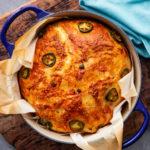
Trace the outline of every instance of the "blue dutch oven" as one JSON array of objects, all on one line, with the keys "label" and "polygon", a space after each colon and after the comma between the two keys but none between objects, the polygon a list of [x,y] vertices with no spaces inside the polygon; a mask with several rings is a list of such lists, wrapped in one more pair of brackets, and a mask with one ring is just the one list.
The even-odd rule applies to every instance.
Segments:
[{"label": "blue dutch oven", "polygon": [[[141,67],[140,63],[139,58],[131,42],[127,36],[120,28],[110,21],[99,15],[94,14],[86,11],[81,10],[69,11],[65,11],[54,13],[49,13],[37,7],[29,5],[21,8],[15,12],[8,18],[3,27],[1,33],[1,40],[4,45],[9,53],[10,57],[12,56],[15,45],[16,44],[10,43],[8,42],[6,38],[6,33],[10,25],[15,19],[16,18],[24,12],[30,10],[34,11],[37,15],[38,20],[36,21],[38,22],[49,17],[62,18],[65,16],[70,17],[85,17],[95,19],[102,22],[106,24],[115,30],[119,32],[122,37],[127,48],[134,68],[135,77],[135,84],[138,94],[138,96],[133,98],[132,101],[132,109],[128,111],[124,112],[123,117],[124,121],[126,120],[133,111],[139,111],[143,113],[144,117],[144,121],[141,128],[137,132],[133,137],[124,142],[123,143],[123,148],[130,146],[132,144],[138,140],[142,135],[146,129],[148,125],[149,121],[149,116],[148,112],[144,106],[139,96],[140,91],[141,87]],[[59,142],[70,144],[74,144],[70,137],[68,136],[64,136],[61,134],[46,130],[42,128],[34,121],[30,119],[27,118],[28,114],[24,115],[22,115],[23,119],[35,130],[40,134],[48,138],[56,141]],[[89,143],[95,138],[93,133],[92,135],[88,135],[85,137],[86,139]]]}]

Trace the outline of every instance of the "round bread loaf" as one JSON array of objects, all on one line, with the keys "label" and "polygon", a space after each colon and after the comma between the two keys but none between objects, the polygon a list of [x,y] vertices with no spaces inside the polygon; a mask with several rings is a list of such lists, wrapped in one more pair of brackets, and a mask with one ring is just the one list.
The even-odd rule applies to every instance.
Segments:
[{"label": "round bread loaf", "polygon": [[117,32],[96,21],[85,19],[73,19],[71,20],[62,20],[48,25],[38,34],[39,38],[36,45],[34,60],[32,69],[22,67],[18,74],[20,88],[22,95],[33,107],[36,111],[36,115],[40,116],[39,123],[54,131],[68,133],[76,132],[87,133],[91,133],[96,132],[99,128],[108,124],[113,116],[113,110],[116,105],[120,103],[123,99],[121,96],[121,90],[118,83],[119,80],[131,71],[131,64],[129,56],[120,36]]}]

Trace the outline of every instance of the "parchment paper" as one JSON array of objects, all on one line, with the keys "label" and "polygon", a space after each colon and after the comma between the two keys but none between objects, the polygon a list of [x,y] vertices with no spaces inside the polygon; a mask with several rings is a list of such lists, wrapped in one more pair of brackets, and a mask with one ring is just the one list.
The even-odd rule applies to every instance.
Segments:
[{"label": "parchment paper", "polygon": [[[39,22],[15,42],[15,48],[13,53],[12,58],[5,60],[0,62],[0,113],[7,114],[20,114],[31,112],[35,112],[34,108],[25,100],[21,98],[17,77],[17,73],[20,69],[22,65],[23,65],[28,68],[32,68],[34,56],[36,42],[37,40],[37,32],[48,22],[53,21],[59,19],[57,18],[53,18],[51,17],[46,19]],[[70,135],[72,139],[76,144],[76,145],[85,150],[120,150],[122,145],[123,122],[122,116],[121,113],[121,106],[125,103],[123,102],[127,101],[129,105],[128,109],[132,108],[131,107],[131,97],[135,96],[137,95],[133,80],[133,69],[132,67],[132,71],[119,81],[119,83],[121,90],[121,95],[126,99],[114,109],[113,117],[111,121],[111,125],[104,127],[99,130],[94,134],[91,135],[93,140],[87,141],[85,137],[84,137],[80,134],[76,133],[74,134],[70,134]]]},{"label": "parchment paper", "polygon": [[128,109],[131,109],[131,98],[138,95],[135,88],[133,79],[134,75],[134,71],[132,66],[132,71],[120,80],[119,81],[119,85],[121,89],[121,96],[125,98],[125,100],[115,107],[113,113],[113,117],[110,122],[111,122],[111,125],[108,125],[98,130],[97,133],[95,133],[92,141],[87,141],[85,137],[78,133],[70,134],[70,135],[72,139],[76,144],[79,147],[84,150],[121,150],[122,148],[123,130],[123,120],[121,112],[122,107],[125,102],[128,102]]},{"label": "parchment paper", "polygon": [[53,19],[59,19],[57,18],[51,18],[53,17],[46,19],[39,22],[15,42],[15,48],[13,52],[13,54],[11,58],[6,60],[0,61],[0,113],[7,114],[21,114],[31,112],[35,112],[34,108],[25,100],[21,98],[17,77],[17,73],[20,69],[22,65],[28,68],[32,68],[34,56],[35,49],[37,38],[37,33],[40,29],[45,24]]}]

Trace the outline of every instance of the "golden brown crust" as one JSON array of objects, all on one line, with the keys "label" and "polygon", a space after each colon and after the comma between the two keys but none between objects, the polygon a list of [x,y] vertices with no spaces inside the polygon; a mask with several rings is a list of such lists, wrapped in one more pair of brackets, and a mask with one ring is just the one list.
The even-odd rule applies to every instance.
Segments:
[{"label": "golden brown crust", "polygon": [[[110,34],[110,29],[95,21],[80,19],[74,20],[64,20],[47,26],[45,35],[37,41],[33,66],[27,79],[23,79],[19,74],[19,82],[23,97],[35,108],[37,115],[48,120],[53,124],[52,129],[59,132],[74,132],[69,127],[69,121],[74,119],[84,122],[84,128],[81,132],[87,132],[92,133],[97,131],[98,127],[108,124],[113,114],[113,108],[124,99],[121,96],[121,91],[118,84],[118,80],[120,80],[121,71],[125,68],[129,68],[131,71],[131,63],[126,49],[123,44],[115,41]],[[43,64],[42,57],[47,53],[54,53],[56,57],[56,62],[54,66],[50,67]],[[78,23],[82,21],[93,23],[93,30],[88,33],[83,33],[78,30]],[[106,100],[106,94],[110,88],[116,88],[119,96],[118,100],[114,102],[110,102]],[[84,68],[80,69],[80,65],[84,65]],[[52,82],[57,85],[52,86]]]}]

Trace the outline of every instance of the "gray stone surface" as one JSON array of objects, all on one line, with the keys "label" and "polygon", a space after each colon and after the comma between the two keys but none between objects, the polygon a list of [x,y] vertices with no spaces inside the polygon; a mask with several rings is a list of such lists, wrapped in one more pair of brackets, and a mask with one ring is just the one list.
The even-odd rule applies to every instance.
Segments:
[{"label": "gray stone surface", "polygon": [[148,127],[148,128],[141,138],[135,143],[129,147],[123,150],[150,150],[150,127]]},{"label": "gray stone surface", "polygon": [[6,142],[6,141],[0,133],[0,150],[15,150],[15,148]]},{"label": "gray stone surface", "polygon": [[[131,146],[125,149],[126,150],[150,150],[150,127],[149,127],[142,137],[134,144]],[[3,14],[9,11],[11,11],[16,8],[20,5],[24,3],[30,1],[28,0],[0,0],[0,14]],[[7,143],[4,138],[0,135],[0,150],[15,150],[12,146]]]},{"label": "gray stone surface", "polygon": [[15,9],[22,4],[31,0],[0,0],[0,14],[3,14],[7,12],[11,11]]}]

